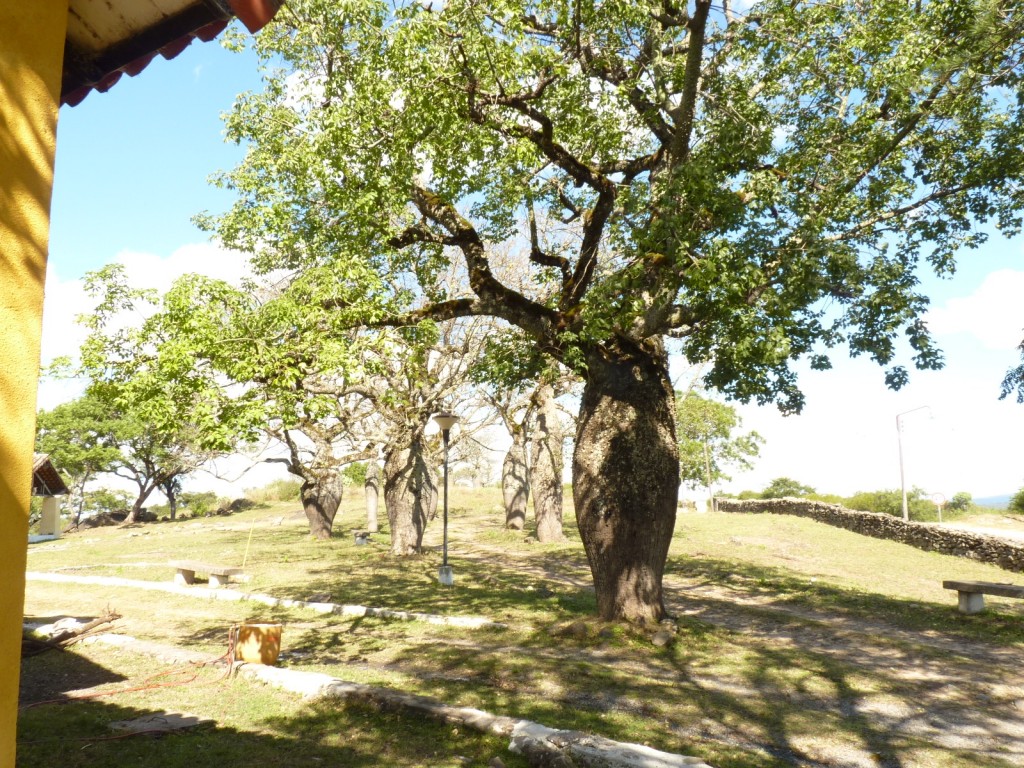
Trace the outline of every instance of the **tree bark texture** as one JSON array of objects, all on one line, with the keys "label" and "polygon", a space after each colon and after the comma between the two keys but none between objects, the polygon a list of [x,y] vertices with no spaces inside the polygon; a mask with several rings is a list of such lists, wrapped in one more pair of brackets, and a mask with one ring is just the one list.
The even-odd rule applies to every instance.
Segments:
[{"label": "tree bark texture", "polygon": [[367,524],[367,532],[372,533],[379,531],[378,519],[377,515],[381,482],[381,469],[376,460],[370,460],[367,465],[367,469],[364,486],[366,506]]},{"label": "tree bark texture", "polygon": [[502,470],[502,487],[504,506],[506,514],[505,528],[512,530],[522,530],[525,524],[529,491],[529,485],[525,430],[521,427],[513,430],[513,442],[504,459]]},{"label": "tree bark texture", "polygon": [[552,385],[541,385],[537,391],[537,402],[531,436],[530,486],[533,493],[537,540],[541,542],[563,541],[563,504],[562,481],[563,468],[562,433]]},{"label": "tree bark texture", "polygon": [[596,354],[590,355],[577,432],[573,464],[573,487],[577,522],[595,583],[599,615],[606,620],[625,620],[637,623],[656,622],[665,617],[662,584],[665,563],[675,523],[679,476],[679,463],[673,414],[674,398],[666,357],[659,344],[655,350],[636,351],[628,359],[608,360]]},{"label": "tree bark texture", "polygon": [[310,534],[315,538],[325,540],[331,537],[333,522],[343,496],[343,479],[340,473],[333,472],[327,476],[304,480],[300,490],[302,503],[309,525]]},{"label": "tree bark texture", "polygon": [[392,554],[402,556],[420,553],[427,519],[433,516],[437,508],[438,492],[437,479],[426,459],[425,449],[420,438],[414,438],[409,445],[402,447],[390,447],[387,453],[384,466],[384,494],[390,529]]}]

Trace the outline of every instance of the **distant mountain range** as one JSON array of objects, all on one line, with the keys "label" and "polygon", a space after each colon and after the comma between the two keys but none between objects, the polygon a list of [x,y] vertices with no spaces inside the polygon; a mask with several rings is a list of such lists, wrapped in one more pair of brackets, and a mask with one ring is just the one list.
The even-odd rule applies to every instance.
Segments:
[{"label": "distant mountain range", "polygon": [[1006,495],[1004,495],[973,499],[973,503],[978,506],[996,509],[1007,509],[1011,497],[1010,493]]}]

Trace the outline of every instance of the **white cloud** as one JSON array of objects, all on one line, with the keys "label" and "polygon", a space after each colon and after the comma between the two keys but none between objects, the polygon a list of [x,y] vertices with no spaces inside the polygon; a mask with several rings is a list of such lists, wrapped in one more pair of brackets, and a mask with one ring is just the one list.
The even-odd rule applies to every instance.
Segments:
[{"label": "white cloud", "polygon": [[946,304],[929,312],[927,318],[928,327],[937,336],[965,333],[972,336],[988,349],[999,350],[1011,350],[1017,347],[1024,336],[1024,304],[1020,301],[1024,292],[1024,271],[1005,269],[992,272],[973,293],[967,296],[948,300]]},{"label": "white cloud", "polygon": [[[1009,449],[1014,435],[1024,433],[1024,406],[998,398],[999,386],[1006,369],[1020,360],[1016,348],[1024,335],[1024,306],[1018,298],[1024,293],[1024,271],[1003,268],[988,275],[971,294],[949,299],[928,313],[928,325],[946,356],[946,367],[939,371],[912,371],[909,385],[897,393],[884,387],[883,370],[868,359],[845,359],[839,351],[833,359],[835,369],[821,373],[800,368],[800,384],[807,398],[803,414],[783,418],[773,406],[737,405],[745,430],[756,430],[767,440],[753,471],[736,474],[725,490],[761,489],[775,477],[788,476],[824,492],[848,495],[855,491],[900,488],[899,446],[902,440],[906,484],[950,497],[961,490],[978,497],[1014,492],[1024,484],[1018,453]],[[896,415],[912,411],[905,416],[902,436],[896,433]],[[900,361],[910,366],[904,352]]]},{"label": "white cloud", "polygon": [[[129,283],[135,287],[166,291],[175,279],[186,273],[198,273],[235,283],[248,274],[245,255],[208,243],[183,245],[166,258],[147,253],[124,251],[114,259],[125,266]],[[41,358],[44,367],[60,356],[75,357],[87,334],[86,330],[76,322],[76,318],[93,310],[96,302],[86,294],[83,279],[62,280],[56,270],[51,267],[48,271],[45,288]],[[48,409],[81,395],[81,382],[46,379],[39,384],[38,403],[40,408]]]},{"label": "white cloud", "polygon": [[248,273],[246,256],[239,252],[231,251],[212,243],[185,244],[166,258],[144,252],[123,251],[116,256],[115,261],[125,266],[129,282],[136,287],[156,288],[163,291],[170,287],[171,283],[183,274],[192,273],[202,274],[214,278],[236,283]]}]

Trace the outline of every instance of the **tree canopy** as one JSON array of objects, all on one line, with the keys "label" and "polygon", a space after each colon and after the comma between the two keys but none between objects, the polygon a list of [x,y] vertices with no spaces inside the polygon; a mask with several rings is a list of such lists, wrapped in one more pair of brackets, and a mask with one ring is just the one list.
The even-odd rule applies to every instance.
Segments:
[{"label": "tree canopy", "polygon": [[[1018,232],[1024,195],[1024,99],[1021,92],[1024,10],[1005,0],[937,0],[909,5],[903,0],[820,3],[762,0],[742,13],[729,2],[570,2],[566,0],[392,4],[381,0],[294,0],[256,44],[271,66],[263,93],[241,95],[226,125],[230,139],[247,144],[246,158],[218,181],[238,194],[234,207],[223,216],[201,220],[229,245],[251,251],[259,269],[298,271],[312,289],[307,302],[368,325],[408,324],[473,315],[492,315],[517,328],[533,357],[554,356],[585,380],[573,464],[575,509],[594,577],[600,614],[642,621],[663,617],[661,578],[674,521],[679,466],[664,336],[675,336],[690,363],[709,363],[705,384],[732,397],[798,411],[804,402],[791,364],[802,357],[821,370],[835,349],[875,359],[894,388],[909,376],[896,351],[904,338],[916,367],[937,368],[943,362],[922,318],[928,302],[917,281],[921,266],[949,276],[960,250],[982,244],[981,222]],[[435,276],[454,267],[460,283],[442,286]],[[531,271],[505,268],[507,254]]]},{"label": "tree canopy", "polygon": [[684,484],[694,487],[705,487],[710,494],[715,483],[731,479],[726,470],[733,466],[749,469],[759,453],[763,440],[757,432],[737,434],[742,422],[734,408],[691,391],[677,396],[677,430],[679,444],[681,479]]},{"label": "tree canopy", "polygon": [[[466,283],[456,296],[435,295],[430,315],[494,313],[545,341],[545,350],[579,366],[593,345],[638,343],[662,333],[677,334],[690,361],[711,360],[709,383],[731,394],[798,409],[803,401],[788,363],[809,354],[814,366],[827,367],[826,349],[842,344],[887,366],[889,384],[901,385],[907,372],[894,361],[897,338],[905,335],[921,368],[942,363],[920,317],[928,302],[916,287],[919,261],[950,275],[958,250],[984,241],[975,223],[992,218],[1008,232],[1019,229],[1023,141],[1019,101],[1023,22],[1017,5],[989,0],[807,4],[768,0],[741,14],[728,4],[515,2],[482,5],[474,0],[396,6],[376,0],[299,0],[258,43],[264,56],[282,56],[288,67],[270,73],[266,92],[241,97],[227,127],[232,139],[251,143],[245,162],[219,180],[239,193],[239,203],[216,225],[226,242],[254,250],[265,269],[344,265],[342,281],[373,284],[375,307],[400,307],[408,285],[380,285],[381,272],[429,276],[457,252],[465,259]],[[547,287],[540,296],[503,284],[488,259],[488,247],[518,237]]]}]

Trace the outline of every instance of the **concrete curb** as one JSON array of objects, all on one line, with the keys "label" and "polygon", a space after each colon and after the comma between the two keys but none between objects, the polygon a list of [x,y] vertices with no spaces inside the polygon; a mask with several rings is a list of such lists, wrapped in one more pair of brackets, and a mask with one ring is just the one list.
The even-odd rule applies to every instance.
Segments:
[{"label": "concrete curb", "polygon": [[[307,697],[320,697],[381,703],[450,723],[509,738],[509,750],[525,756],[531,765],[540,767],[577,768],[712,768],[699,758],[668,753],[637,744],[616,741],[580,732],[554,729],[535,722],[496,715],[478,709],[454,706],[432,698],[364,684],[343,681],[325,674],[236,662],[236,674],[269,686]],[[129,636],[106,634],[83,639],[85,644],[102,643],[178,663],[198,661],[194,652],[137,640]]]}]

